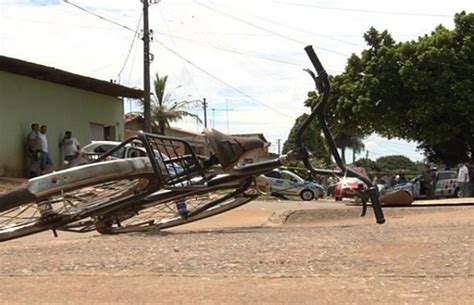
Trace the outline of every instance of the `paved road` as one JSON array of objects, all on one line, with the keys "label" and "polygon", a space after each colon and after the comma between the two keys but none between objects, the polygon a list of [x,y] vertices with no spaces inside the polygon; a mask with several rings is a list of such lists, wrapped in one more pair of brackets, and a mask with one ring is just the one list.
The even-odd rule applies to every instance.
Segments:
[{"label": "paved road", "polygon": [[[1,303],[140,304],[472,304],[474,281],[473,245],[474,206],[446,206],[398,208],[386,209],[388,221],[386,225],[375,225],[373,217],[357,218],[359,208],[329,201],[301,202],[283,201],[279,202],[255,202],[226,214],[164,233],[103,236],[95,234],[81,235],[62,234],[57,240],[48,233],[0,244],[0,297]],[[266,222],[274,212],[282,213],[287,210],[295,211],[283,226]]]}]

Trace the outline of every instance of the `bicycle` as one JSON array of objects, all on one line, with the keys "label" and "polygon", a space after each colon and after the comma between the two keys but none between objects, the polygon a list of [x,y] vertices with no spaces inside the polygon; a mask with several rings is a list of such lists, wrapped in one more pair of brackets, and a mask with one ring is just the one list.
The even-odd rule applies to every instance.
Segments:
[{"label": "bicycle", "polygon": [[[264,143],[255,139],[251,140],[227,136],[214,130],[205,131],[214,153],[209,159],[196,156],[189,143],[181,139],[142,133],[111,150],[90,164],[31,179],[27,185],[0,196],[0,242],[47,230],[61,230],[84,232],[96,229],[103,233],[117,233],[155,229],[163,229],[184,224],[222,213],[246,203],[258,197],[259,193],[256,177],[275,168],[285,165],[291,160],[301,160],[312,173],[322,175],[342,175],[360,178],[369,188],[358,192],[363,204],[362,216],[367,212],[367,201],[371,201],[377,223],[381,224],[385,221],[378,197],[378,192],[369,179],[346,167],[339,155],[325,118],[330,88],[328,76],[312,48],[308,45],[305,49],[318,75],[307,69],[323,98],[297,132],[296,149],[276,159],[235,168],[236,163],[249,151],[262,148]],[[317,118],[327,142],[340,171],[313,168],[309,160],[309,154],[301,141],[302,135],[312,121]],[[120,148],[138,142],[147,153],[147,157],[104,161]],[[214,198],[201,200],[189,207],[190,198],[219,190],[231,190]],[[209,170],[219,164],[226,173],[218,175]],[[136,217],[152,211],[151,216],[146,216],[144,220]],[[54,212],[53,217],[44,216],[44,210]],[[178,147],[184,147],[185,155]]]}]

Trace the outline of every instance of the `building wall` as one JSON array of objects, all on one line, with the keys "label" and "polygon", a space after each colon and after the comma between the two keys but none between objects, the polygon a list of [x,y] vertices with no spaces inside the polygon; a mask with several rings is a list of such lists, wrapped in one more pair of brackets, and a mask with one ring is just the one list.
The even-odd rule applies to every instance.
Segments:
[{"label": "building wall", "polygon": [[31,123],[36,122],[48,126],[49,149],[55,168],[60,168],[62,156],[58,144],[66,130],[71,130],[74,136],[78,139],[82,146],[90,142],[91,138],[90,131],[90,123],[101,124],[105,126],[112,126],[113,132],[112,140],[123,140],[123,108],[121,99],[83,90],[0,71],[0,173],[11,176],[21,176],[25,174],[26,153],[25,149],[26,143],[25,138],[30,129]]}]

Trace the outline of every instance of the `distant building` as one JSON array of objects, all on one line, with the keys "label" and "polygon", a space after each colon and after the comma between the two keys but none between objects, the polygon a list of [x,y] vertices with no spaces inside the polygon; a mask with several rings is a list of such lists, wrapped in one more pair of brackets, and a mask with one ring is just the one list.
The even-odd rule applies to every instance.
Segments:
[{"label": "distant building", "polygon": [[30,129],[30,125],[34,122],[48,126],[49,144],[50,153],[56,168],[60,167],[62,157],[58,144],[66,130],[70,130],[83,146],[93,140],[120,140],[124,139],[123,108],[122,97],[141,99],[144,91],[126,87],[100,80],[75,74],[61,70],[0,55],[0,168],[7,176],[23,176],[25,172],[26,158],[25,148],[26,144],[25,138]]}]

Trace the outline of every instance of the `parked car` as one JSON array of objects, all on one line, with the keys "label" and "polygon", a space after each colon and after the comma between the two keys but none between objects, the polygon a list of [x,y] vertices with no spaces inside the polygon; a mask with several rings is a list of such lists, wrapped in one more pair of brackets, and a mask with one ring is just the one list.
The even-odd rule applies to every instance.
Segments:
[{"label": "parked car", "polygon": [[310,201],[317,198],[324,196],[324,188],[319,184],[308,181],[306,181],[299,176],[292,172],[287,170],[280,170],[276,169],[266,173],[263,175],[271,182],[271,191],[273,195],[278,196],[299,196],[302,200],[306,201]]},{"label": "parked car", "polygon": [[[112,141],[92,141],[92,142],[84,146],[81,150],[78,160],[83,160],[77,162],[82,162],[82,164],[95,160],[103,154],[112,149],[120,145],[122,142]],[[128,144],[123,147],[115,152],[110,156],[111,159],[116,158],[121,159],[126,158],[130,158],[143,157],[148,155],[144,147],[139,146],[135,146],[131,144]],[[179,173],[183,171],[182,167],[176,163],[168,163],[166,166],[168,171],[173,172]],[[155,150],[155,156],[159,156],[165,160],[170,159],[166,155]],[[80,165],[79,163],[74,165]]]},{"label": "parked car", "polygon": [[[90,160],[97,159],[99,156],[121,144],[121,142],[113,141],[94,141],[84,146],[81,150],[81,155],[86,158]],[[122,158],[139,157],[146,156],[146,152],[144,148],[140,147],[133,146],[129,144],[117,151],[112,154],[113,157],[118,158]]]},{"label": "parked car", "polygon": [[365,189],[367,189],[367,185],[357,178],[347,177],[343,177],[340,181],[336,183],[334,190],[333,195],[336,201],[340,201],[344,198],[352,198],[357,197],[357,193],[356,190],[360,188]]},{"label": "parked car", "polygon": [[[436,172],[435,185],[435,192],[434,194],[435,198],[448,197],[460,197],[460,189],[457,183],[457,172],[452,170],[443,170]],[[423,186],[423,176],[419,175],[407,183],[400,185],[395,185],[392,190],[404,190],[410,193],[413,199],[422,199],[426,197],[426,195]]]}]

